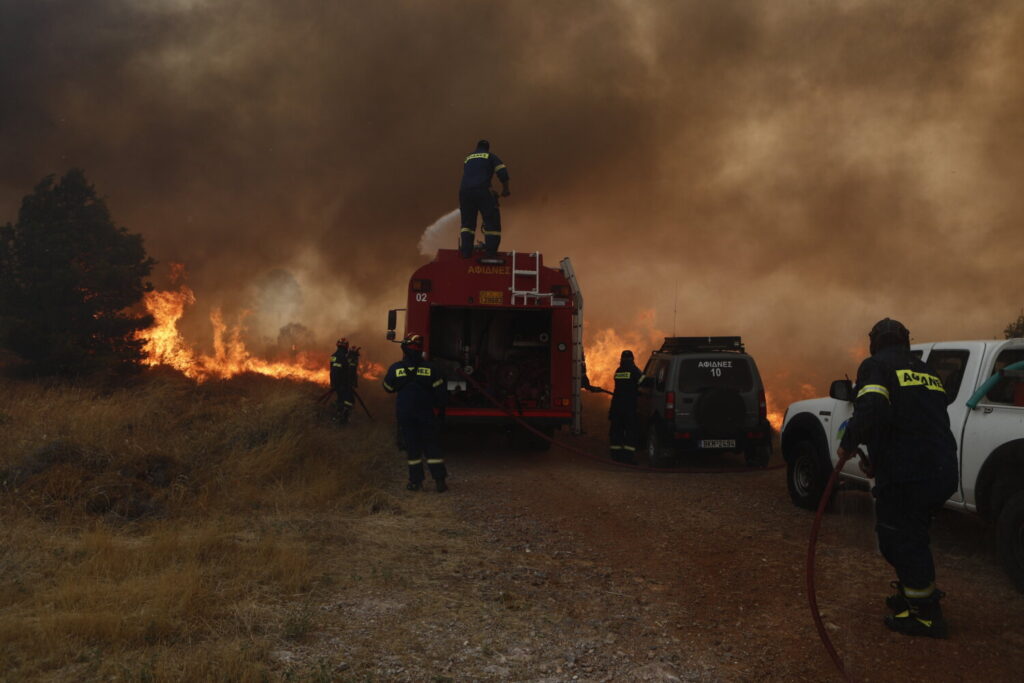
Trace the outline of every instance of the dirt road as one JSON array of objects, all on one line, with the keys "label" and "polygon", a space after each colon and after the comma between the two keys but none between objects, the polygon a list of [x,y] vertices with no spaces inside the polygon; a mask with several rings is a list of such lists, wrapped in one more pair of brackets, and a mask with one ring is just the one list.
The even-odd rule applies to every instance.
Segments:
[{"label": "dirt road", "polygon": [[[517,601],[570,600],[564,628],[576,632],[589,647],[565,660],[573,666],[553,665],[533,671],[536,678],[595,680],[823,680],[838,679],[812,624],[804,588],[804,563],[812,515],[791,505],[786,491],[784,471],[717,474],[667,474],[629,471],[579,458],[557,449],[545,454],[456,452],[449,456],[453,473],[451,502],[460,518],[506,552],[544,574],[541,582],[523,581]],[[991,556],[988,532],[974,517],[943,511],[935,523],[933,540],[951,633],[950,640],[912,639],[888,632],[881,623],[891,570],[875,550],[870,495],[862,492],[843,492],[823,527],[818,556],[819,604],[835,645],[855,680],[1018,680],[1024,660],[1024,596],[1016,593]],[[572,442],[601,451],[601,439],[580,437]]]}]

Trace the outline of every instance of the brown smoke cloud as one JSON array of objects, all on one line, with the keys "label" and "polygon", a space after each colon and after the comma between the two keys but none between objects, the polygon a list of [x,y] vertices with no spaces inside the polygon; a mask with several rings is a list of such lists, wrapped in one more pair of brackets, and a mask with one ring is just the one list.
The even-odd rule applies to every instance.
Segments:
[{"label": "brown smoke cloud", "polygon": [[20,198],[45,174],[80,165],[108,200],[118,222],[143,235],[157,260],[185,262],[200,301],[193,325],[201,329],[205,305],[237,310],[259,301],[276,301],[263,323],[268,336],[280,321],[304,323],[325,341],[338,334],[378,341],[386,308],[402,304],[406,278],[421,259],[416,246],[424,228],[454,208],[462,156],[486,136],[511,170],[513,195],[503,206],[504,247],[572,257],[585,290],[590,330],[627,329],[642,318],[660,332],[743,335],[779,395],[796,396],[805,382],[822,392],[828,379],[854,370],[869,325],[885,315],[902,318],[917,340],[996,336],[1022,306],[1024,83],[1016,74],[1024,60],[1024,7],[1015,2],[891,2],[883,0],[802,3],[641,1],[476,3],[463,1],[313,2],[166,0],[0,0],[0,220],[14,220]]}]

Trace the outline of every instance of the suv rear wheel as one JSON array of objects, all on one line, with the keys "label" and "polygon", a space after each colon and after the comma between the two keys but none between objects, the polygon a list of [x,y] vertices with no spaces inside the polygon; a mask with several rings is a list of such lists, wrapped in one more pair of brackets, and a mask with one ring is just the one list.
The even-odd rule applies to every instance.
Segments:
[{"label": "suv rear wheel", "polygon": [[663,445],[663,442],[658,425],[652,422],[649,426],[646,442],[646,448],[648,464],[651,467],[662,468],[672,466],[674,459],[674,454],[671,447]]},{"label": "suv rear wheel", "polygon": [[828,480],[828,472],[821,472],[821,456],[815,443],[810,438],[801,437],[792,446],[793,457],[787,459],[787,487],[793,503],[799,507],[811,510],[816,510]]},{"label": "suv rear wheel", "polygon": [[745,456],[746,464],[751,467],[764,467],[768,465],[771,455],[771,448],[767,445],[758,445],[748,447],[745,452]]}]

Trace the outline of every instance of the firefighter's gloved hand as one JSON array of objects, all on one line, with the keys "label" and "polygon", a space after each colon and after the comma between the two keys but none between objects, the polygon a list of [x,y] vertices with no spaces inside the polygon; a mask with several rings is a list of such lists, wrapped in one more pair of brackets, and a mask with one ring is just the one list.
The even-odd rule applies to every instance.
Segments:
[{"label": "firefighter's gloved hand", "polygon": [[868,455],[865,454],[862,450],[858,449],[856,454],[859,458],[858,467],[867,478],[874,478],[875,472],[873,463]]}]

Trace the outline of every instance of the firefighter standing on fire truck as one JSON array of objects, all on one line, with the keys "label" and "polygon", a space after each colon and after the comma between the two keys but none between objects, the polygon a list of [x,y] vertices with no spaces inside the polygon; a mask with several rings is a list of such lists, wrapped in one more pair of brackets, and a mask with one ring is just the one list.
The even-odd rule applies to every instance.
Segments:
[{"label": "firefighter standing on fire truck", "polygon": [[635,454],[637,441],[637,397],[639,388],[649,380],[635,364],[632,351],[624,350],[621,354],[619,366],[614,375],[615,386],[609,413],[610,426],[609,441],[611,458],[616,461],[636,464]]},{"label": "firefighter standing on fire truck", "polygon": [[459,204],[461,216],[460,253],[462,257],[469,258],[472,254],[476,228],[477,212],[481,215],[485,249],[488,257],[495,257],[501,238],[500,213],[496,194],[491,191],[492,176],[496,174],[502,185],[501,196],[506,197],[510,195],[508,170],[499,158],[489,151],[489,142],[481,139],[477,144],[476,150],[465,158],[463,174],[459,194]]},{"label": "firefighter standing on fire truck", "polygon": [[330,359],[330,384],[337,397],[338,419],[341,424],[347,423],[355,401],[354,389],[357,379],[358,349],[350,349],[348,341],[340,338],[336,343],[336,350]]},{"label": "firefighter standing on fire truck", "polygon": [[424,456],[437,490],[440,494],[447,490],[446,480],[447,472],[440,448],[440,428],[439,419],[435,414],[435,408],[443,411],[446,395],[446,382],[429,362],[423,359],[423,339],[418,333],[406,336],[401,345],[404,359],[391,365],[383,381],[384,389],[390,393],[396,393],[396,414],[400,439],[407,455],[409,480],[406,489],[413,491],[421,490],[424,479],[423,461]]},{"label": "firefighter standing on fire truck", "polygon": [[935,571],[928,533],[932,515],[958,487],[957,448],[947,413],[947,396],[942,383],[932,370],[909,350],[909,331],[900,322],[887,318],[877,323],[869,333],[871,356],[863,361],[858,369],[854,413],[845,428],[838,451],[840,459],[854,453],[862,443],[868,446],[868,457],[862,457],[861,468],[875,479],[876,532],[881,553],[896,571],[895,594],[885,600],[892,613],[883,620],[889,629],[912,636],[946,637],[947,627],[938,601],[945,595],[935,587]]}]

